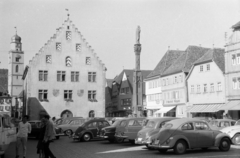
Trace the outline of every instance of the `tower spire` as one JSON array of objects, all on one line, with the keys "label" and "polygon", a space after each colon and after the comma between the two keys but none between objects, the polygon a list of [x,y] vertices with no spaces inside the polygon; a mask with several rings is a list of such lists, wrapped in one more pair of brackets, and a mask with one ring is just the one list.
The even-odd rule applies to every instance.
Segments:
[{"label": "tower spire", "polygon": [[65,9],[67,12],[68,20],[70,15],[69,13],[69,9]]},{"label": "tower spire", "polygon": [[17,34],[17,27],[15,25],[14,29],[15,27],[16,36]]}]

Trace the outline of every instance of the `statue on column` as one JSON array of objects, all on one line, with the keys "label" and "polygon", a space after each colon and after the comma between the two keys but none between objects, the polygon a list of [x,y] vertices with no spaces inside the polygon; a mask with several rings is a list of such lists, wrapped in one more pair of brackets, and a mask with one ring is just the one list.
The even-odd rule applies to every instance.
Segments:
[{"label": "statue on column", "polygon": [[140,44],[140,35],[141,29],[140,31],[140,26],[138,26],[136,30],[136,44]]}]

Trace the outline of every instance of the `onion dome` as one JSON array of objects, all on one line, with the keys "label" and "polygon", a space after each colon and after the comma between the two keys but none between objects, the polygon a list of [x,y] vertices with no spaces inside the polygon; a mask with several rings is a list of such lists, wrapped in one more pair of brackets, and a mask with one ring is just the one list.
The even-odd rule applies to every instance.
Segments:
[{"label": "onion dome", "polygon": [[12,42],[21,43],[21,37],[16,34],[17,35],[14,35],[11,39]]}]

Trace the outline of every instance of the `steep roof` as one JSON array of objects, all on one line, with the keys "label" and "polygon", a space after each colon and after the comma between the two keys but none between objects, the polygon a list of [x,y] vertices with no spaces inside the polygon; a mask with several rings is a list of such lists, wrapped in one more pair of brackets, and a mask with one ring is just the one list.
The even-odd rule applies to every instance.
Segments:
[{"label": "steep roof", "polygon": [[165,76],[170,75],[175,73],[184,72],[189,72],[194,62],[203,56],[209,49],[210,48],[205,48],[197,46],[188,46],[188,47],[184,53],[176,60],[175,61],[170,67],[165,70],[161,76]]},{"label": "steep roof", "polygon": [[161,75],[164,71],[165,70],[169,67],[170,67],[173,62],[180,56],[184,53],[184,51],[176,50],[168,50],[162,58],[155,68],[147,77],[148,78],[150,78],[156,76]]},{"label": "steep roof", "polygon": [[235,30],[240,28],[240,21],[231,27],[234,29]]},{"label": "steep roof", "polygon": [[214,61],[223,73],[225,72],[225,62],[224,53],[225,53],[224,49],[218,48],[213,48],[215,49],[211,49],[204,55],[193,64],[195,65],[210,61]]},{"label": "steep roof", "polygon": [[106,79],[107,85],[109,88],[112,88],[112,82],[115,80],[113,79]]},{"label": "steep roof", "polygon": [[8,69],[0,69],[0,92],[5,93],[9,92],[8,91]]}]

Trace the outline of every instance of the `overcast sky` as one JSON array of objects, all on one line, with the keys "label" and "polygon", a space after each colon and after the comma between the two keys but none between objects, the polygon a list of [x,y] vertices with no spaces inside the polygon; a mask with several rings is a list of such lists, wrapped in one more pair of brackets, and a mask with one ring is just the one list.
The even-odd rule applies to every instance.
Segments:
[{"label": "overcast sky", "polygon": [[225,42],[225,31],[230,36],[232,32],[231,26],[240,21],[240,4],[239,0],[40,0],[0,0],[0,36],[0,68],[7,68],[8,54],[10,47],[11,38],[15,33],[14,27],[17,26],[18,34],[22,39],[23,50],[25,53],[25,66],[29,61],[50,38],[67,18],[66,7],[70,12],[70,18],[75,25],[80,31],[86,40],[92,47],[103,62],[107,68],[106,78],[113,78],[122,71],[123,68],[128,69],[133,69],[135,61],[134,54],[135,34],[137,26],[140,25],[141,29],[141,36],[140,43],[142,44],[141,61],[141,70],[153,70],[169,47],[173,49],[185,50],[188,45],[194,45],[211,48],[216,47],[224,48]]}]

